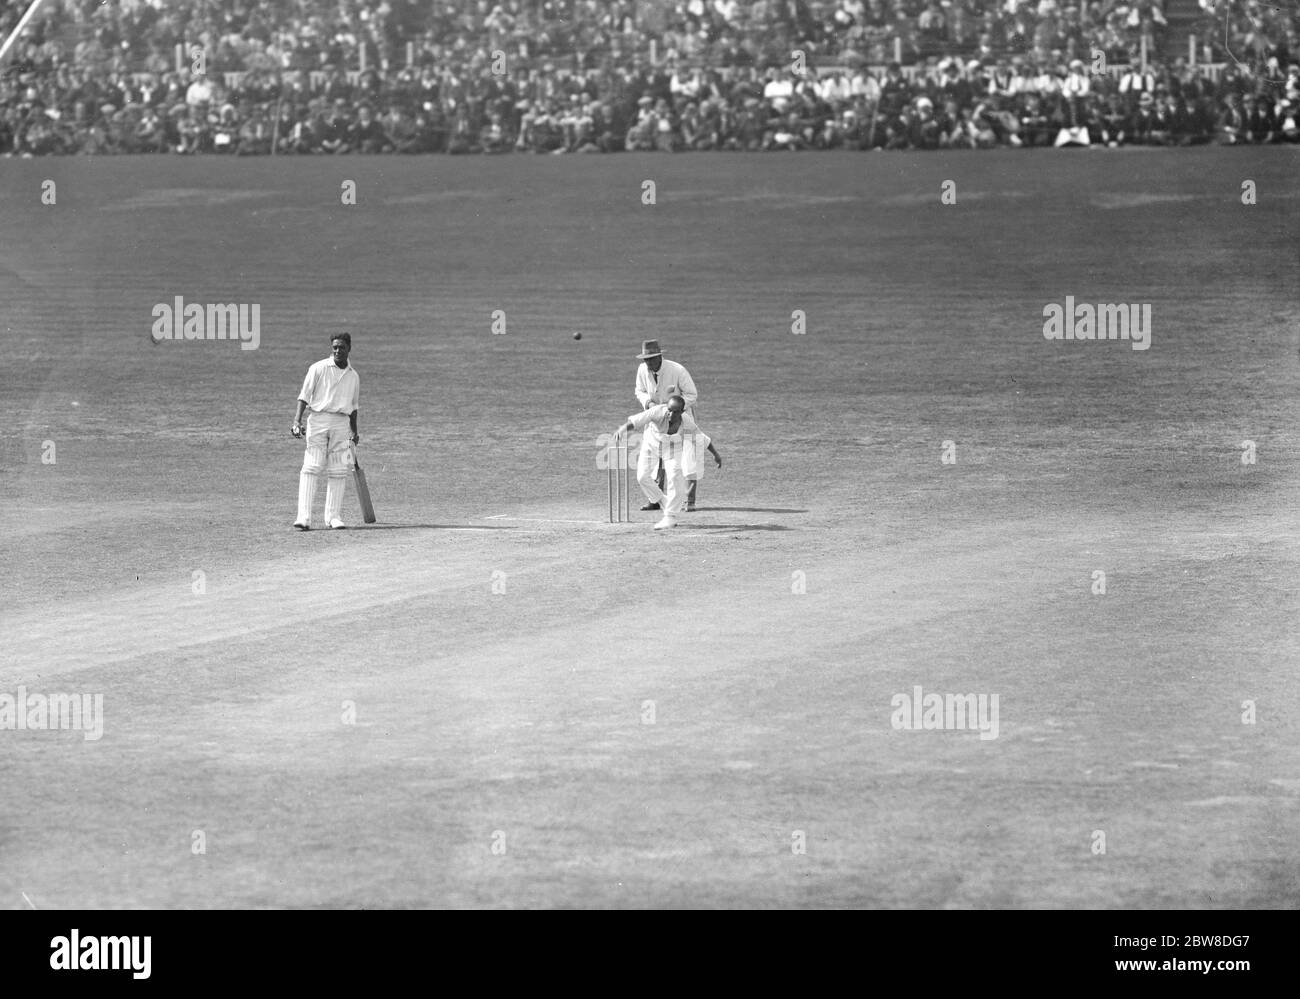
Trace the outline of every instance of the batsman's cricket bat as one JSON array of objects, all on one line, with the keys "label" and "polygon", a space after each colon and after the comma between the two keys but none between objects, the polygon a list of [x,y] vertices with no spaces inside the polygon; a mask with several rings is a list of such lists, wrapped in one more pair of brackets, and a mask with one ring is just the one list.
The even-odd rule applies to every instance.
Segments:
[{"label": "batsman's cricket bat", "polygon": [[354,482],[365,524],[371,524],[377,522],[365,474],[356,457],[356,451],[354,447],[353,451],[354,467]]}]

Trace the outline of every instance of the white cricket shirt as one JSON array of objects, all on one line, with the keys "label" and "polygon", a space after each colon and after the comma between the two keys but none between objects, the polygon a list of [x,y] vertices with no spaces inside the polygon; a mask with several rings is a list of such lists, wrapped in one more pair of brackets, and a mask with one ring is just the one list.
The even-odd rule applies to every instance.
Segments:
[{"label": "white cricket shirt", "polygon": [[307,404],[309,409],[315,412],[330,412],[348,416],[359,407],[359,375],[351,364],[341,370],[330,356],[310,366],[298,398]]}]

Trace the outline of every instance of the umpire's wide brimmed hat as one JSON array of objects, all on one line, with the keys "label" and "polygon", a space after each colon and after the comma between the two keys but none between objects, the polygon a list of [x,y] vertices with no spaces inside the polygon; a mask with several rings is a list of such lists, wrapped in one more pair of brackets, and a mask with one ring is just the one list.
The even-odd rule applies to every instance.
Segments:
[{"label": "umpire's wide brimmed hat", "polygon": [[643,360],[662,355],[662,351],[657,340],[652,339],[643,341],[642,353],[636,356]]}]

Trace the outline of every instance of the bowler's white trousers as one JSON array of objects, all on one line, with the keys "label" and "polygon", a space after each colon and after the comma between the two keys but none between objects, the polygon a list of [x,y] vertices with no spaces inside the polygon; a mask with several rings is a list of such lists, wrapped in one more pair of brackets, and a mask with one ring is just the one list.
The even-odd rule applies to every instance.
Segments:
[{"label": "bowler's white trousers", "polygon": [[[644,437],[638,458],[637,473],[638,482],[647,498],[652,502],[658,503],[666,516],[677,516],[685,505],[686,495],[685,479],[682,466],[684,448],[691,445],[683,442],[683,434],[661,437],[657,444],[650,441],[648,435]],[[656,481],[659,461],[662,461],[666,477],[667,495],[660,489]]]}]

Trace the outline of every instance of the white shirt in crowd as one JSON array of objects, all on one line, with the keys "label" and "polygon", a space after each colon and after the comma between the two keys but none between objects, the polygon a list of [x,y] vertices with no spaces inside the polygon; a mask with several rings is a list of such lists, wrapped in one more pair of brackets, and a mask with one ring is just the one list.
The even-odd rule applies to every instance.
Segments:
[{"label": "white shirt in crowd", "polygon": [[186,103],[192,107],[204,103],[211,103],[214,91],[212,86],[205,77],[199,77],[190,84],[186,92]]},{"label": "white shirt in crowd", "polygon": [[1138,92],[1154,93],[1156,82],[1155,74],[1150,72],[1144,74],[1136,69],[1125,72],[1121,77],[1118,87],[1119,93]]},{"label": "white shirt in crowd", "polygon": [[1090,80],[1086,73],[1071,71],[1064,80],[1062,87],[1062,94],[1067,97],[1076,98],[1088,96],[1090,92]]},{"label": "white shirt in crowd", "polygon": [[881,89],[878,79],[863,70],[859,70],[854,76],[850,84],[850,90],[853,97],[863,97],[871,102],[876,102],[879,98]]},{"label": "white shirt in crowd", "polygon": [[1043,71],[1033,78],[1034,92],[1045,96],[1060,92],[1062,81],[1054,74],[1049,72]]},{"label": "white shirt in crowd", "polygon": [[694,99],[699,96],[700,82],[690,71],[682,69],[675,72],[670,81],[670,92],[677,96],[685,96],[689,99]]},{"label": "white shirt in crowd", "polygon": [[843,74],[832,74],[818,81],[815,86],[818,97],[828,103],[849,100],[853,94],[849,78]]},{"label": "white shirt in crowd", "polygon": [[788,100],[793,97],[794,91],[793,81],[786,79],[774,79],[767,82],[764,88],[764,96],[765,100],[784,99]]}]

